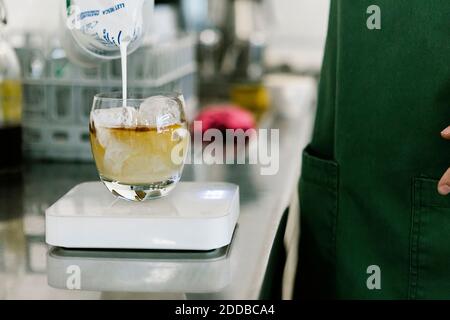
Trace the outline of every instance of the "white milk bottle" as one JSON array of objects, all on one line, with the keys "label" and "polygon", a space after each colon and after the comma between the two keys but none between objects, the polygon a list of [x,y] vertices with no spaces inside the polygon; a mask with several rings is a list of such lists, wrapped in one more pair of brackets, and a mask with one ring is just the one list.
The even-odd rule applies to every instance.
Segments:
[{"label": "white milk bottle", "polygon": [[73,61],[83,66],[90,67],[96,65],[103,60],[116,59],[132,52],[138,48],[140,44],[147,27],[147,23],[151,18],[155,0],[65,0],[61,1],[61,21],[63,34],[61,40],[68,57]]}]

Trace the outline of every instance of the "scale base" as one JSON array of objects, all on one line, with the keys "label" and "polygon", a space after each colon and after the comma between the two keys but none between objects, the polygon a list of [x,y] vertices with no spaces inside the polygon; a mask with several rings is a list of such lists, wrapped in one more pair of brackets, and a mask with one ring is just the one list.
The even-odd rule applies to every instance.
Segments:
[{"label": "scale base", "polygon": [[54,204],[46,210],[46,241],[49,245],[68,248],[129,249],[178,250],[211,250],[223,247],[230,244],[239,214],[239,189],[237,185],[227,183],[201,182],[180,182],[168,196],[143,202],[131,202],[114,197],[101,182],[87,182],[76,186]]}]

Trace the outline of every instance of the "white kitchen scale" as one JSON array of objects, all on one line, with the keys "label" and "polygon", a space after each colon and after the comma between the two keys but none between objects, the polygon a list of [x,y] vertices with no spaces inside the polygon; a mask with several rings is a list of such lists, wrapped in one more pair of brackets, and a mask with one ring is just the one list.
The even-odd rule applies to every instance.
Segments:
[{"label": "white kitchen scale", "polygon": [[46,241],[49,245],[66,248],[131,249],[180,250],[211,250],[223,247],[230,244],[239,214],[239,187],[233,184],[218,182],[180,182],[170,194],[162,198],[140,202],[133,202],[114,197],[101,182],[86,182],[76,186],[46,210]]}]

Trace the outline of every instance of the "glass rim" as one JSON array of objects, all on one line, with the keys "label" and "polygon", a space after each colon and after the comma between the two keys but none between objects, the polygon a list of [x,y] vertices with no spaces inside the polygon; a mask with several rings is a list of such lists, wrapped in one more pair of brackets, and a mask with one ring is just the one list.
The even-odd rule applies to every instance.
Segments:
[{"label": "glass rim", "polygon": [[[152,97],[161,96],[174,99],[178,99],[183,96],[181,92],[175,91],[163,91],[159,92],[155,92],[150,94],[144,94],[136,92],[128,92],[126,100],[131,102],[136,101],[144,101],[144,100]],[[94,99],[106,101],[110,100],[111,101],[124,101],[122,91],[111,91],[109,92],[101,92],[94,95]]]}]

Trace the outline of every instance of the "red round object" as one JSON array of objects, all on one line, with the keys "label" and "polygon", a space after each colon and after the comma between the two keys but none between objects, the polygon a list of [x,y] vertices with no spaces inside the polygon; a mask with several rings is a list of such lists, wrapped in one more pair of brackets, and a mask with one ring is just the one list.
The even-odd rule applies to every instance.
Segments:
[{"label": "red round object", "polygon": [[202,132],[212,128],[224,131],[227,129],[233,129],[235,130],[240,129],[245,130],[257,127],[256,126],[256,122],[254,117],[252,113],[235,105],[212,105],[214,106],[209,106],[202,110],[198,116],[197,115],[196,121],[202,121]]}]

